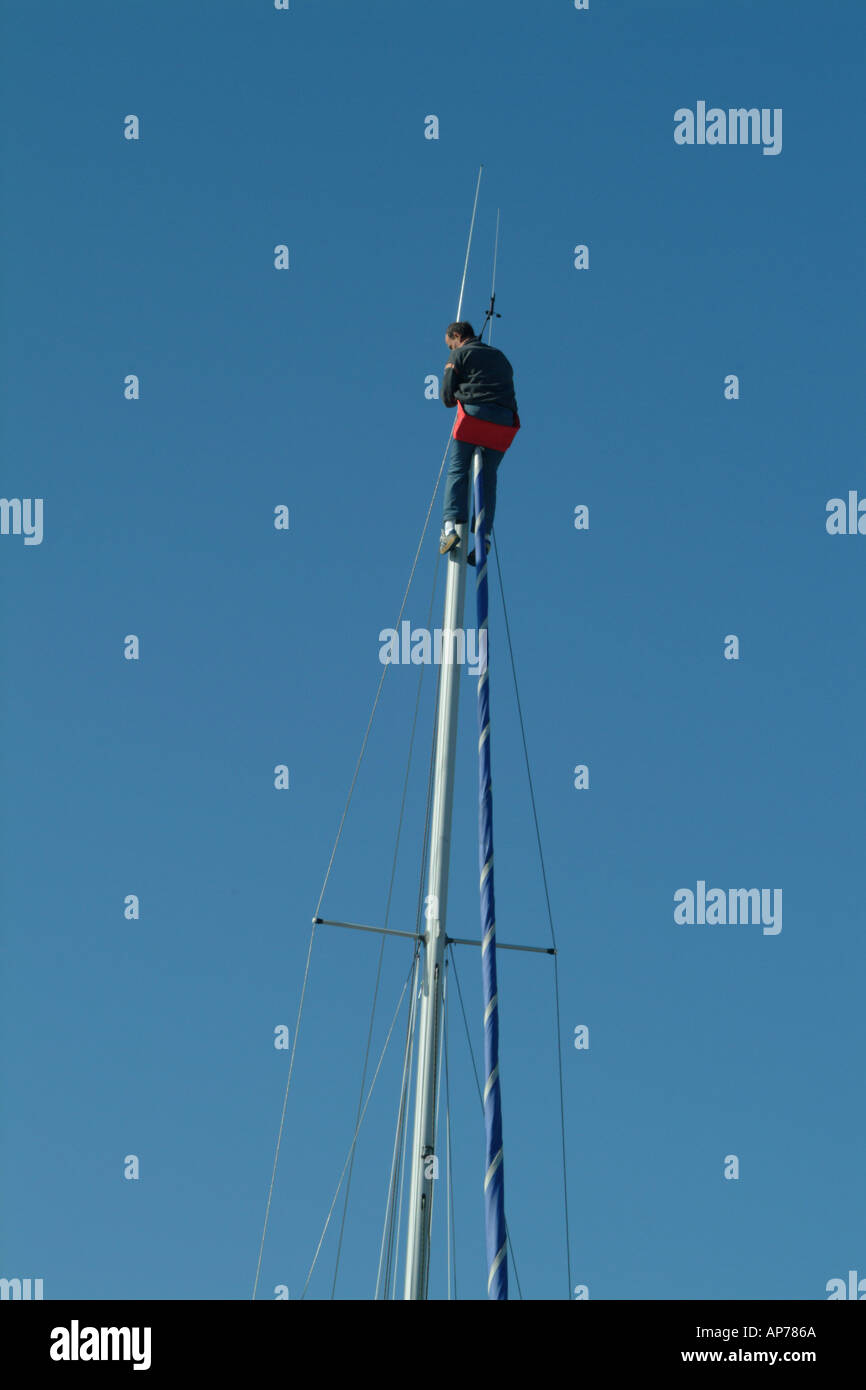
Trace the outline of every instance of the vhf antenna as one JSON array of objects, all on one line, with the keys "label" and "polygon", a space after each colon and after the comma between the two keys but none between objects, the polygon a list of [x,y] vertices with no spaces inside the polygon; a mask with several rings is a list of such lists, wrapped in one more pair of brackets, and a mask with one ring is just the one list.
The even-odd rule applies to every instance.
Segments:
[{"label": "vhf antenna", "polygon": [[502,317],[499,313],[495,311],[495,282],[500,220],[500,210],[497,209],[496,229],[495,234],[492,281],[490,303],[479,337],[483,338],[485,328],[490,324],[490,330],[488,334],[488,346],[492,339],[492,319]]}]

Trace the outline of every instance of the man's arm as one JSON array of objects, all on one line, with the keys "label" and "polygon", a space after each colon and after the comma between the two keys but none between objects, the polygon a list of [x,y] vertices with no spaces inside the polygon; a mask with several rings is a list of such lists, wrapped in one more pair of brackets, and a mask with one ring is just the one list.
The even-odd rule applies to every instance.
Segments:
[{"label": "man's arm", "polygon": [[457,401],[454,393],[460,383],[460,379],[457,367],[452,360],[453,353],[446,362],[443,374],[441,396],[442,402],[447,408],[452,409],[456,407]]}]

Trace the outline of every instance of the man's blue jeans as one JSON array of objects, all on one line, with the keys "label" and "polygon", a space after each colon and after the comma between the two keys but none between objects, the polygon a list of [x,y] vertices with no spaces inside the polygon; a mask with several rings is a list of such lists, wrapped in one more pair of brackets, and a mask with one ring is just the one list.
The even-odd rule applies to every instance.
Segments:
[{"label": "man's blue jeans", "polygon": [[[478,446],[466,441],[459,441],[452,438],[448,460],[445,489],[443,520],[465,523],[468,519],[466,512],[468,492],[474,452]],[[482,479],[484,498],[485,526],[488,536],[491,532],[495,511],[498,466],[504,456],[503,452],[488,448],[482,448]],[[463,406],[467,414],[493,419],[498,422],[511,424],[514,412],[495,406]]]}]

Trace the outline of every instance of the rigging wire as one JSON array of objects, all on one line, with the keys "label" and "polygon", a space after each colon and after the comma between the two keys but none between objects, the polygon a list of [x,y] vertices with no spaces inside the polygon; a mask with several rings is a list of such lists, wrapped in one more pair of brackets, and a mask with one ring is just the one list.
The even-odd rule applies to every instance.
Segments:
[{"label": "rigging wire", "polygon": [[[296,1049],[305,999],[316,927],[313,923],[307,951],[301,994],[290,1056],[289,1069],[278,1130],[274,1160],[267,1198],[265,1214],[252,1296],[255,1301],[259,1279],[285,1120],[289,1092],[293,1075]],[[374,718],[389,665],[384,664],[359,754],[316,908],[313,918],[318,918],[327,885],[352,798]],[[446,445],[418,544],[394,630],[399,628],[420,556],[450,446],[450,439]]]},{"label": "rigging wire", "polygon": [[414,961],[415,978],[413,982],[412,1000],[408,1014],[403,1066],[398,1113],[382,1236],[374,1300],[378,1300],[380,1287],[387,1290],[393,1253],[395,1216],[394,1207],[398,1173],[402,1168],[406,1134],[406,1116],[408,1108],[409,1082],[414,1045],[415,1020],[418,992],[417,988],[420,957],[420,943],[416,943]]},{"label": "rigging wire", "polygon": [[[411,1082],[407,1081],[406,1106],[406,1115],[404,1119],[403,1141],[400,1163],[400,1182],[399,1191],[395,1196],[396,1207],[392,1214],[393,1243],[388,1255],[392,1265],[387,1274],[391,1281],[391,1301],[395,1301],[399,1262],[396,1253],[399,1246],[407,1164],[408,1140],[408,1113],[409,1089]],[[410,1067],[414,1057],[415,1031],[417,1027],[417,1000],[420,995],[419,988],[414,1001],[413,1018],[412,1051],[410,1055]],[[419,955],[419,966],[416,975],[416,983],[420,976],[420,953]]]},{"label": "rigging wire", "polygon": [[[438,1058],[436,1064],[436,1094],[434,1106],[433,1131],[434,1137],[438,1131],[438,1121],[442,1086],[443,1072],[442,1062],[445,1030],[442,1025],[439,1036]],[[441,985],[442,1006],[441,1013],[444,1017],[447,1005],[447,969],[443,974]],[[430,1261],[428,1257],[425,1284],[425,1298],[429,1297]],[[431,1195],[430,1214],[429,1218],[432,1229],[435,1189],[435,1183]],[[434,1151],[433,1158],[436,1165],[433,1172],[438,1174],[438,1159]]]},{"label": "rigging wire", "polygon": [[[419,669],[415,706],[409,741],[409,748],[405,773],[383,923],[384,928],[388,928],[402,831],[410,779],[425,668],[422,664]],[[384,934],[381,939],[376,977],[358,1099],[357,1114],[360,1114],[371,1044],[386,941]],[[354,1159],[353,1155],[347,1179],[335,1264],[331,1295],[334,1300],[349,1200]],[[437,564],[434,568],[433,582],[427,616],[427,631],[431,625],[439,571]]]},{"label": "rigging wire", "polygon": [[562,1059],[562,1035],[558,959],[558,954],[548,882],[544,858],[521,702],[519,692],[515,661],[498,548],[494,536],[494,549],[507,638],[529,787],[531,805],[537,841],[552,945],[555,953],[553,957],[558,1074],[560,1110],[565,1227],[568,1279],[568,1296],[570,1301],[572,1286],[571,1246],[569,1223],[565,1113]]},{"label": "rigging wire", "polygon": [[[356,1122],[360,1113],[372,1039],[386,940],[384,934],[381,938],[365,1052],[363,1061],[356,1116]],[[354,1160],[353,1152],[347,1178],[338,1240],[330,1299],[334,1299],[337,1282],[349,1200]],[[402,825],[402,806],[401,808],[400,825]],[[387,911],[385,924],[387,926]]]},{"label": "rigging wire", "polygon": [[[385,663],[378,684],[373,704],[347,797],[314,915],[319,916],[323,899],[358,777],[384,682],[390,663]],[[450,444],[450,436],[444,452],[417,548],[399,612],[393,626],[395,631],[399,629],[423,545],[438,490]]]},{"label": "rigging wire", "polygon": [[311,955],[315,931],[315,924],[312,929],[307,953],[301,994],[290,1056],[289,1068],[278,1132],[272,1172],[268,1191],[265,1215],[251,1300],[255,1301],[261,1270],[264,1246],[268,1224],[278,1161],[285,1120],[289,1090],[292,1078],[297,1041],[309,974]]},{"label": "rigging wire", "polygon": [[356,1125],[349,1151],[340,1176],[307,1277],[300,1298],[303,1299],[310,1282],[345,1175],[357,1142],[363,1120],[388,1048],[393,1031],[411,978],[414,972],[415,965],[414,959],[403,986],[394,1015],[390,1024],[360,1118]]},{"label": "rigging wire", "polygon": [[[453,1163],[451,1137],[450,1091],[448,1047],[450,1008],[448,996],[446,992],[444,1032],[445,1039],[444,1054],[444,1063],[446,1098],[446,1158],[447,1164],[446,1209],[448,1218],[446,1235],[447,1263],[447,1278],[448,1298],[451,1299],[452,1275],[452,1245],[453,1247],[453,1275],[454,1299],[457,1299],[456,1241],[454,1211],[453,1178]],[[446,956],[446,979],[448,961]]]},{"label": "rigging wire", "polygon": [[[389,663],[383,667],[361,748],[318,901],[314,917],[319,917],[323,899],[365,751],[370,731]],[[395,631],[399,628],[421,552],[450,446],[451,433],[449,429],[449,434],[417,548],[399,612],[394,627]],[[457,320],[461,312],[476,215],[483,165],[479,167],[458,303]]]}]

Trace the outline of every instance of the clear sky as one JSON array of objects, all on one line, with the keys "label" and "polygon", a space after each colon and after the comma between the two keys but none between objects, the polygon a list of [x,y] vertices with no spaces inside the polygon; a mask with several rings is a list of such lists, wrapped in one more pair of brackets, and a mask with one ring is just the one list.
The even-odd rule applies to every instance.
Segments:
[{"label": "clear sky", "polygon": [[[866,1276],[863,1086],[865,666],[862,621],[866,535],[828,535],[827,501],[866,493],[863,453],[862,5],[781,0],[624,0],[412,4],[253,0],[2,3],[2,497],[44,499],[42,543],[0,534],[2,929],[2,1277],[43,1277],[46,1298],[250,1298],[288,1063],[273,1029],[295,1023],[310,926],[379,676],[379,633],[395,621],[452,420],[424,385],[445,363],[444,329],[454,315],[478,164],[485,166],[465,314],[479,322],[488,298],[496,207],[501,209],[495,341],[513,360],[523,429],[502,466],[496,523],[559,946],[573,1281],[596,1299],[816,1298],[851,1268]],[[318,929],[257,1296],[300,1295],[351,1139],[378,954],[377,938]],[[551,960],[500,955],[506,1207],[524,1297],[567,1297]],[[390,668],[322,915],[383,922],[418,671]],[[547,944],[546,916],[494,566],[491,661],[498,929],[501,940]],[[397,1103],[400,1038],[388,1053],[361,1134],[335,1296],[373,1296]],[[459,1297],[484,1297],[483,1131],[459,1012],[449,1029]],[[474,680],[463,681],[449,930],[478,935]],[[427,670],[390,926],[413,931],[433,692]],[[781,889],[782,929],[675,922],[675,892],[710,887]],[[676,144],[674,112],[698,107],[782,109],[782,146]],[[377,1056],[409,965],[410,943],[388,942],[372,1046]],[[439,558],[439,492],[405,617],[424,626]],[[457,961],[476,1048],[481,1046],[480,964],[466,946]],[[339,1205],[306,1296],[331,1293]],[[438,1198],[431,1296],[446,1294],[442,1198]]]}]

